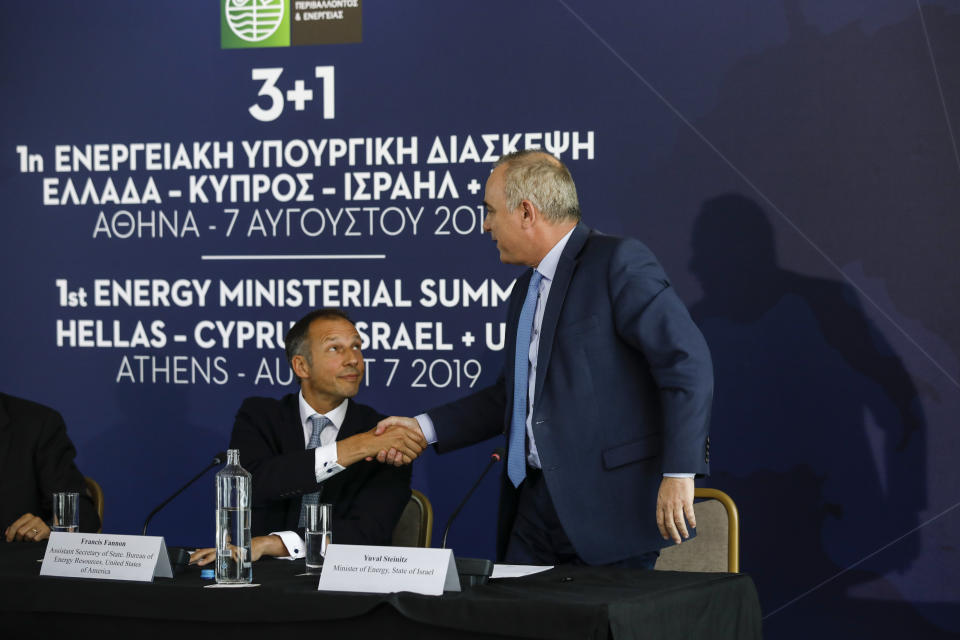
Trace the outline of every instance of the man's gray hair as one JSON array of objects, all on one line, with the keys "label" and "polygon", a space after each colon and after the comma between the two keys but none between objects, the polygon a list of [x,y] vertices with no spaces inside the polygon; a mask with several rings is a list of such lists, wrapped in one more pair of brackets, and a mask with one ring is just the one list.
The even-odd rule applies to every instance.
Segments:
[{"label": "man's gray hair", "polygon": [[525,198],[533,203],[552,224],[567,220],[580,221],[581,215],[575,185],[568,168],[558,159],[552,155],[539,149],[528,149],[504,155],[495,163],[494,168],[505,164],[505,191],[507,210],[514,211]]}]

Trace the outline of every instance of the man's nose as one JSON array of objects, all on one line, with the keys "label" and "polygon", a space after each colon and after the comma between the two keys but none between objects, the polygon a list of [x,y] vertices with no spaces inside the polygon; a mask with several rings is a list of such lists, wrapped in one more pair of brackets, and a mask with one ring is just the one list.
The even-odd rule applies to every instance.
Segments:
[{"label": "man's nose", "polygon": [[484,216],[482,223],[482,230],[488,233],[491,231],[490,222],[490,215],[489,213]]}]

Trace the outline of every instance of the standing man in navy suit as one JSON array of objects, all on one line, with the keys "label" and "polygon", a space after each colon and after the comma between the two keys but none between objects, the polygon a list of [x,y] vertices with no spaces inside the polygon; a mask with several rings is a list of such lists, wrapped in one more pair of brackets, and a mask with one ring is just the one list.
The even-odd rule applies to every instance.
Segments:
[{"label": "standing man in navy suit", "polygon": [[[516,564],[586,564],[652,568],[662,547],[689,537],[687,526],[696,527],[693,509],[694,477],[709,473],[709,421],[713,387],[712,367],[708,347],[651,250],[636,240],[605,235],[582,224],[574,182],[567,168],[557,158],[535,149],[508,154],[497,162],[486,183],[484,228],[496,243],[502,262],[530,267],[516,281],[508,306],[504,371],[492,386],[413,418],[392,417],[381,421],[379,428],[402,425],[425,437],[441,453],[506,433],[508,446],[498,527],[497,558]],[[382,462],[397,459],[389,449],[377,455]]]}]

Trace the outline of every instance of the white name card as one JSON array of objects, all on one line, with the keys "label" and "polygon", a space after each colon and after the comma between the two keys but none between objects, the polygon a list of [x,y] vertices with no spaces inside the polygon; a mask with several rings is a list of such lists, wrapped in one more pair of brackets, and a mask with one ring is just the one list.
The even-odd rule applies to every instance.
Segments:
[{"label": "white name card", "polygon": [[51,532],[39,574],[47,576],[151,582],[155,576],[173,578],[171,566],[163,537],[126,535],[77,533]]},{"label": "white name card", "polygon": [[447,549],[331,544],[327,549],[318,586],[318,590],[378,593],[391,593],[405,591],[428,595],[442,595],[444,591],[460,591],[460,584],[452,551]]}]

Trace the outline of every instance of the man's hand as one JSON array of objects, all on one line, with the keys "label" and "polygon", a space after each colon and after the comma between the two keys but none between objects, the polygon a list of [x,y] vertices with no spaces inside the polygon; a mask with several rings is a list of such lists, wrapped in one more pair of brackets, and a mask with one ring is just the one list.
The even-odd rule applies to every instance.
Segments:
[{"label": "man's hand", "polygon": [[[408,417],[392,416],[380,421],[375,428],[374,433],[379,436],[391,429],[404,429],[409,431],[423,443],[423,447],[426,448],[426,440],[416,419]],[[391,464],[398,466],[405,463],[400,451],[393,448],[388,449],[383,447],[374,455],[379,462]]]},{"label": "man's hand", "polygon": [[30,513],[26,513],[19,518],[5,530],[5,540],[8,542],[26,542],[31,541],[35,542],[44,540],[48,538],[50,533],[50,529],[42,519]]},{"label": "man's hand", "polygon": [[659,530],[664,539],[671,539],[677,544],[690,537],[686,524],[688,521],[691,527],[696,527],[695,515],[693,507],[694,487],[694,478],[663,477],[658,493],[656,515]]},{"label": "man's hand", "polygon": [[375,457],[380,461],[399,466],[410,463],[417,458],[426,446],[426,441],[418,427],[413,429],[397,424],[384,424],[392,418],[387,418],[379,423],[374,429],[351,437],[337,443],[338,451],[338,463],[344,467],[363,459],[371,460]]},{"label": "man's hand", "polygon": [[[266,556],[283,557],[289,554],[280,537],[275,535],[253,537],[251,541],[251,561],[258,561],[261,557]],[[189,564],[194,564],[198,566],[204,566],[213,562],[216,558],[216,548],[204,548],[195,550],[190,557]]]},{"label": "man's hand", "polygon": [[191,553],[189,561],[189,564],[193,565],[204,566],[214,561],[216,557],[216,548],[201,548],[203,549],[198,549]]}]

